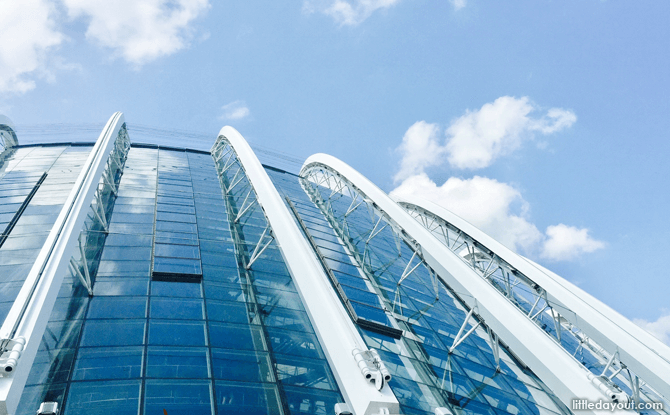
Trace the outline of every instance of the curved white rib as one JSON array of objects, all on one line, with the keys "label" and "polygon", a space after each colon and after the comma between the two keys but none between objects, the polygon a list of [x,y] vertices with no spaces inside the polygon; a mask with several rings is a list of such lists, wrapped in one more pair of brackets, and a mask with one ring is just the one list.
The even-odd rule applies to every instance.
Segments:
[{"label": "curved white rib", "polygon": [[350,166],[336,158],[325,154],[315,154],[306,160],[300,173],[304,176],[309,169],[323,167],[341,176],[366,196],[391,218],[420,245],[427,264],[433,268],[444,282],[458,292],[467,293],[462,299],[472,308],[477,308],[479,314],[485,322],[547,385],[569,408],[575,397],[591,400],[599,400],[605,397],[587,378],[588,371],[563,349],[547,334],[528,319],[522,317],[516,307],[479,276],[378,187]]},{"label": "curved white rib", "polygon": [[380,408],[387,408],[393,414],[399,411],[398,402],[388,385],[378,392],[363,376],[352,354],[353,348],[366,349],[365,343],[351,321],[330,283],[312,248],[305,239],[294,219],[265,170],[244,138],[234,128],[227,126],[221,129],[219,135],[226,138],[235,151],[257,196],[257,201],[262,208],[272,229],[280,251],[290,272],[323,349],[334,372],[341,390],[356,415],[369,415],[379,413]]},{"label": "curved white rib", "polygon": [[563,317],[578,327],[586,334],[613,355],[618,349],[620,360],[625,364],[649,385],[666,398],[670,400],[670,348],[641,328],[597,299],[563,278],[541,266],[515,253],[466,221],[449,211],[431,202],[424,200],[398,200],[416,205],[449,222],[469,235],[546,290],[551,302],[560,305],[573,312],[561,313]]},{"label": "curved white rib", "polygon": [[2,339],[25,338],[25,346],[15,370],[0,379],[0,415],[14,414],[17,408],[33,362],[67,270],[92,201],[118,134],[124,123],[123,113],[117,112],[110,119],[101,133],[83,167],[63,207],[3,324],[0,333]]}]

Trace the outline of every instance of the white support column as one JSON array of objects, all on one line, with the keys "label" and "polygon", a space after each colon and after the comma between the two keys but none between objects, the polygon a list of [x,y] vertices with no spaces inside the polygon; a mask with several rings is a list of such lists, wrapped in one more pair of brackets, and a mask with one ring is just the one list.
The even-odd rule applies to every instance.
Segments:
[{"label": "white support column", "polygon": [[593,401],[605,398],[598,388],[587,378],[588,372],[583,366],[556,343],[554,339],[529,320],[521,315],[515,306],[492,286],[480,277],[454,253],[385,193],[366,178],[345,163],[331,156],[323,154],[317,154],[308,158],[301,171],[301,175],[307,175],[311,169],[325,168],[349,182],[364,196],[370,199],[383,212],[420,245],[425,262],[436,271],[440,278],[455,291],[466,294],[462,298],[472,310],[476,305],[480,317],[547,385],[569,408],[574,398],[579,397]]},{"label": "white support column", "polygon": [[[544,289],[547,294],[549,302],[558,307],[562,317],[576,326],[611,354],[618,350],[621,361],[650,386],[670,401],[670,348],[662,342],[626,318],[580,288],[545,268],[515,253],[466,221],[449,211],[431,202],[423,200],[414,200],[410,202],[402,201],[419,207],[443,219],[469,235]],[[571,311],[563,313],[559,308]]]},{"label": "white support column", "polygon": [[[118,111],[110,118],[95,144],[74,185],[27,278],[0,329],[0,338],[11,344],[26,342],[19,356],[12,362],[8,361],[0,369],[0,415],[13,415],[16,410],[32,365],[63,280],[70,264],[70,259],[77,248],[78,239],[102,175],[120,130],[124,123],[124,116]],[[7,370],[12,363],[16,364],[11,369]]]},{"label": "white support column", "polygon": [[353,349],[363,350],[367,349],[364,341],[356,329],[332,287],[319,261],[263,167],[244,138],[233,127],[225,126],[219,133],[219,141],[223,135],[233,148],[248,178],[256,193],[258,202],[262,208],[271,227],[279,249],[294,280],[295,284],[339,385],[340,389],[355,415],[366,415],[379,414],[382,408],[387,408],[391,414],[399,412],[398,402],[389,387],[385,386],[379,391],[364,377],[352,354]]}]

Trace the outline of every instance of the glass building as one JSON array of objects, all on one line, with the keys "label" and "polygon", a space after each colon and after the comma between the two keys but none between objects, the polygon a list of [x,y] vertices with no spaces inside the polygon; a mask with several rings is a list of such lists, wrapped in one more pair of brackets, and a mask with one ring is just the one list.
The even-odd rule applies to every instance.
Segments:
[{"label": "glass building", "polygon": [[[344,162],[320,153],[307,159],[299,173],[261,164],[240,133],[224,126],[210,151],[132,143],[122,113],[113,114],[95,143],[50,143],[22,146],[9,119],[0,117],[0,342],[0,414],[128,415],[193,414],[342,414],[368,415],[377,414],[572,414],[576,409],[575,398],[619,404],[619,413],[669,413],[667,408],[646,408],[670,399],[670,348],[560,276],[511,251],[444,208],[419,200],[394,200]],[[621,409],[634,404],[645,408]]]}]

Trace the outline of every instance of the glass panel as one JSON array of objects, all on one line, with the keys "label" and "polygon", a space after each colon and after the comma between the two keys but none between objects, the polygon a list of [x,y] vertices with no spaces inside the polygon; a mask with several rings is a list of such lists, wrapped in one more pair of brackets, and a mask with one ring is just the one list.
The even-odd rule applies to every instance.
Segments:
[{"label": "glass panel", "polygon": [[274,378],[271,366],[269,354],[262,352],[246,352],[216,349],[212,349],[212,358],[214,377],[218,379],[229,380],[234,380],[248,382],[273,382]]},{"label": "glass panel", "polygon": [[152,320],[149,324],[149,344],[156,345],[169,345],[192,346],[206,346],[204,323],[198,322],[191,322],[164,320]]},{"label": "glass panel", "polygon": [[[151,318],[190,319],[200,320],[204,318],[203,313],[203,301],[199,299],[173,298],[153,298],[151,301]],[[197,284],[191,284],[195,286],[200,286]]]},{"label": "glass panel", "polygon": [[198,298],[202,297],[202,290],[200,284],[173,282],[152,281],[151,286],[151,296],[178,297],[185,297]]},{"label": "glass panel", "polygon": [[260,328],[255,326],[236,325],[223,323],[210,323],[209,327],[211,347],[216,347],[239,350],[266,350],[262,332]]},{"label": "glass panel", "polygon": [[146,298],[140,297],[94,297],[90,301],[87,317],[91,319],[104,318],[142,318],[146,317],[146,306],[147,302]]},{"label": "glass panel", "polygon": [[65,410],[64,415],[80,415],[103,414],[126,415],[137,415],[139,410],[140,380],[136,381],[109,381],[87,382],[74,382],[70,387],[68,395],[68,401]]},{"label": "glass panel", "polygon": [[259,385],[216,381],[217,406],[219,414],[234,415],[283,415],[284,412],[280,404],[279,394],[276,386],[269,384],[263,384]]},{"label": "glass panel", "polygon": [[73,380],[117,379],[139,378],[141,374],[141,367],[142,363],[143,349],[139,347],[128,347],[112,348],[105,347],[101,348],[83,348],[79,349],[73,373]]},{"label": "glass panel", "polygon": [[208,378],[207,350],[203,348],[186,348],[164,347],[149,347],[148,352],[146,376],[156,378]]},{"label": "glass panel", "polygon": [[145,325],[145,320],[89,320],[85,324],[81,342],[81,346],[115,346],[138,345],[143,345]]}]

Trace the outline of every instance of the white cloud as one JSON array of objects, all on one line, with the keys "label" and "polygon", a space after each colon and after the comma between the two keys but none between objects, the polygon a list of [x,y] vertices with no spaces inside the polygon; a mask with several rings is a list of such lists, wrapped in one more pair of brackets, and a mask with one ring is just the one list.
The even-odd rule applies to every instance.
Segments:
[{"label": "white cloud", "polygon": [[465,7],[466,5],[466,0],[450,0],[450,1],[453,5],[455,10],[457,11]]},{"label": "white cloud", "polygon": [[47,0],[22,0],[20,1],[7,1],[2,3],[2,10],[0,14],[0,92],[23,93],[35,88],[35,78],[49,75],[48,69],[49,53],[62,43],[64,37],[56,28],[56,11],[53,3]]},{"label": "white cloud", "polygon": [[570,260],[584,253],[589,253],[604,248],[605,244],[603,242],[593,239],[589,234],[589,230],[585,228],[578,228],[561,224],[549,226],[546,231],[547,238],[544,242],[540,256],[547,259],[558,261],[563,260]]},{"label": "white cloud", "polygon": [[439,135],[440,131],[437,124],[431,124],[424,121],[419,121],[414,124],[408,129],[403,138],[402,143],[398,149],[403,155],[400,170],[395,176],[395,180],[399,180],[421,172],[427,167],[441,164],[445,149],[439,144]]},{"label": "white cloud", "polygon": [[303,3],[303,12],[308,13],[319,11],[330,16],[341,26],[347,25],[352,26],[360,24],[378,10],[388,8],[399,2],[401,0],[305,0]]},{"label": "white cloud", "polygon": [[450,178],[440,187],[423,172],[409,177],[391,192],[391,196],[398,196],[410,201],[417,198],[431,201],[447,209],[466,220],[512,250],[533,256],[537,253],[543,258],[556,261],[565,261],[574,259],[583,254],[603,248],[605,244],[592,238],[587,229],[580,229],[562,224],[548,227],[545,235],[528,219],[529,205],[522,196],[519,190],[508,184],[489,178],[478,176],[468,179]]},{"label": "white cloud", "polygon": [[133,64],[139,66],[163,56],[172,54],[186,47],[193,34],[193,30],[190,25],[195,19],[204,14],[209,7],[209,0],[119,0],[113,1],[81,0],[62,0],[72,18],[84,17],[89,20],[86,38],[104,47],[112,49],[116,55]]},{"label": "white cloud", "polygon": [[223,113],[219,118],[225,120],[239,120],[248,117],[250,114],[250,110],[243,101],[237,100],[225,105],[222,107]]},{"label": "white cloud", "polygon": [[544,234],[528,219],[529,205],[515,187],[489,178],[478,176],[468,179],[452,177],[441,185],[436,184],[424,171],[429,167],[447,163],[453,168],[466,169],[484,168],[491,165],[496,158],[513,151],[536,133],[548,135],[569,127],[577,121],[573,111],[553,107],[538,117],[532,115],[539,110],[527,97],[518,98],[503,96],[475,111],[468,111],[462,116],[452,122],[445,132],[446,138],[442,140],[439,126],[422,121],[417,122],[408,129],[398,149],[402,156],[398,173],[394,176],[394,180],[402,183],[390,194],[410,200],[417,198],[429,200],[442,206],[468,221],[511,249],[554,261],[571,260],[581,255],[603,248],[606,244],[591,237],[588,229],[569,226],[562,224],[549,226]]},{"label": "white cloud", "polygon": [[416,197],[431,201],[451,211],[485,232],[512,250],[530,252],[543,241],[543,235],[535,226],[527,220],[528,204],[523,198],[518,190],[509,185],[489,178],[477,176],[470,179],[449,178],[445,183],[439,186],[424,173],[408,177],[400,186],[391,192],[391,196],[398,196],[410,201]]},{"label": "white cloud", "polygon": [[[400,172],[394,178],[399,181],[411,174],[422,172],[426,167],[441,164],[440,161],[447,161],[451,167],[461,169],[478,169],[488,167],[499,157],[510,153],[519,148],[525,140],[532,139],[535,133],[548,135],[569,127],[576,122],[576,116],[572,111],[559,108],[551,108],[542,116],[538,118],[530,116],[539,109],[527,97],[517,98],[504,95],[491,103],[484,104],[479,110],[469,111],[455,120],[447,127],[445,143],[441,145],[436,124],[428,124],[423,121],[413,125],[407,132],[399,149],[403,155]],[[412,146],[420,146],[426,141],[418,138],[412,139],[410,132],[419,123],[432,126],[430,140],[431,147],[437,156],[416,157],[416,153],[423,151],[420,147],[416,149]],[[426,158],[437,161],[427,163]]]},{"label": "white cloud", "polygon": [[550,108],[543,119],[538,120],[533,123],[531,128],[539,130],[544,134],[551,134],[553,133],[569,127],[576,122],[577,118],[575,114],[572,111],[559,108]]},{"label": "white cloud", "polygon": [[652,322],[647,321],[643,319],[633,319],[633,322],[660,340],[666,344],[670,346],[670,314],[663,316],[659,317],[656,321]]},{"label": "white cloud", "polygon": [[470,111],[453,122],[447,129],[447,144],[448,160],[451,166],[460,169],[476,169],[490,166],[496,158],[510,153],[518,148],[524,140],[532,138],[532,133],[538,131],[543,134],[550,134],[572,125],[576,120],[575,114],[568,110],[557,108],[550,109],[544,117],[537,119],[530,116],[536,109],[527,97],[518,98],[507,96],[503,96],[490,103],[485,104],[479,110]]}]

